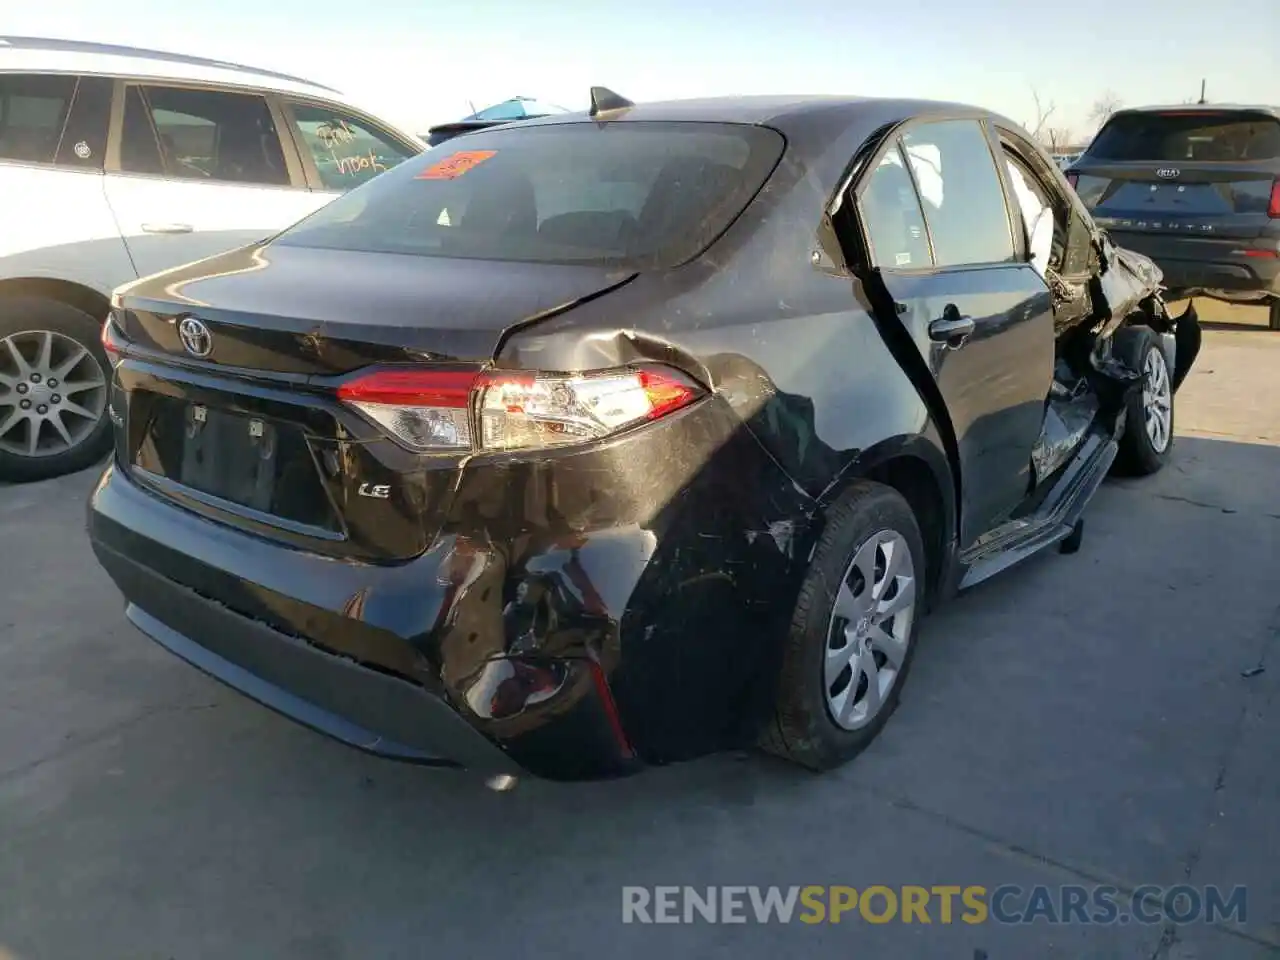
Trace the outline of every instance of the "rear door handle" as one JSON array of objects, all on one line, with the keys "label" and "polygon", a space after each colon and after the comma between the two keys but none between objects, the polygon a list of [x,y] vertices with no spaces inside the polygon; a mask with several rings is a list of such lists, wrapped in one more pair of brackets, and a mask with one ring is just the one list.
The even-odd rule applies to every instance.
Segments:
[{"label": "rear door handle", "polygon": [[194,228],[191,224],[177,223],[143,223],[141,226],[142,231],[146,233],[157,234],[184,234],[194,232]]},{"label": "rear door handle", "polygon": [[949,303],[944,309],[942,317],[931,322],[928,329],[930,338],[935,341],[944,343],[954,348],[960,348],[973,333],[975,329],[975,322],[971,317],[961,316],[957,308]]}]

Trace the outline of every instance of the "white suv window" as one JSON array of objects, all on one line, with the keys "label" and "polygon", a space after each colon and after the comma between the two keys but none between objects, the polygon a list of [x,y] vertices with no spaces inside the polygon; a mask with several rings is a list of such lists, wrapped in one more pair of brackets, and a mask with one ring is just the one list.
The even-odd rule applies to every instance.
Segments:
[{"label": "white suv window", "polygon": [[288,186],[290,181],[280,141],[267,101],[263,96],[221,91],[153,86],[130,86],[127,91],[119,163],[123,171],[176,178],[263,185]]},{"label": "white suv window", "polygon": [[373,128],[366,122],[341,111],[312,104],[293,103],[291,107],[302,141],[315,163],[322,186],[327,189],[345,191],[398,164],[416,153],[384,133]]},{"label": "white suv window", "polygon": [[0,76],[0,159],[30,163],[53,164],[74,94],[77,78],[73,76],[46,76],[15,74]]}]

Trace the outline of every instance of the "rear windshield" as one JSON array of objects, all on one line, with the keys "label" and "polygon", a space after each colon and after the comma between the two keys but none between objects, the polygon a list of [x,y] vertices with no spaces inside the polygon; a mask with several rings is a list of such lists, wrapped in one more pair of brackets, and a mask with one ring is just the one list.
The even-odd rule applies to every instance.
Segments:
[{"label": "rear windshield", "polygon": [[694,258],[734,220],[767,179],[784,149],[783,137],[771,129],[743,125],[700,123],[616,122],[601,126],[585,123],[521,126],[490,130],[453,139],[372,179],[281,234],[275,243],[331,249],[526,262],[593,264],[640,268],[665,268]]},{"label": "rear windshield", "polygon": [[1178,162],[1213,161],[1243,162],[1275,159],[1280,156],[1280,121],[1261,114],[1197,111],[1193,112],[1144,113],[1122,115],[1113,118],[1098,135],[1088,151],[1090,159],[1122,161]]}]

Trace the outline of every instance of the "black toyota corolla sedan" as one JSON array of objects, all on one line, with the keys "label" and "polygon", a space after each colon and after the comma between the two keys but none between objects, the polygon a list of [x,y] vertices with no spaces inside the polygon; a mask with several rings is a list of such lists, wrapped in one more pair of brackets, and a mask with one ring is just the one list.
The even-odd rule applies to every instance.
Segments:
[{"label": "black toyota corolla sedan", "polygon": [[383,174],[271,240],[139,281],[118,292],[102,338],[113,363],[114,458],[90,499],[92,548],[126,598],[126,616],[153,640],[251,698],[351,745],[403,761],[563,779],[603,777],[755,743],[816,770],[840,765],[872,740],[893,711],[914,657],[921,617],[936,602],[1050,545],[1079,548],[1084,507],[1112,467],[1150,474],[1171,455],[1174,394],[1200,346],[1196,316],[1167,312],[1152,262],[1111,245],[1042,151],[1012,122],[970,106],[898,100],[759,98],[637,105],[597,88],[591,111],[463,136]]}]

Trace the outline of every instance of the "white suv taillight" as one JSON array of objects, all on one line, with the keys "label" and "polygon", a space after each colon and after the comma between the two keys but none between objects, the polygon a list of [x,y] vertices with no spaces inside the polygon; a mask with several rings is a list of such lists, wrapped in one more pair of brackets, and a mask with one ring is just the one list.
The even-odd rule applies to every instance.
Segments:
[{"label": "white suv taillight", "polygon": [[[340,386],[338,397],[380,425],[401,444],[417,452],[536,449],[599,439],[638,423],[656,420],[693,402],[704,393],[701,387],[678,371],[657,365],[577,374],[542,374],[494,371],[480,373],[436,370],[379,370]],[[479,425],[478,435],[473,435],[473,424]]]},{"label": "white suv taillight", "polygon": [[100,341],[109,362],[113,368],[120,363],[125,345],[116,316],[114,308],[108,314],[100,330]]}]

